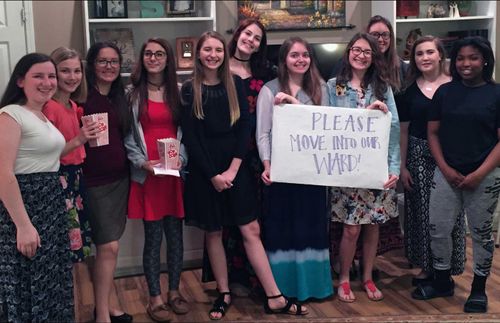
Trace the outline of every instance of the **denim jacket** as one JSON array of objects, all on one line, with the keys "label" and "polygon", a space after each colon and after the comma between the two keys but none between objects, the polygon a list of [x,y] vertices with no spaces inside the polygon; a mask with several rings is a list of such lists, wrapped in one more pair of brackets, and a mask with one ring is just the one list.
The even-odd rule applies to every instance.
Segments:
[{"label": "denim jacket", "polygon": [[[142,165],[148,160],[147,155],[147,150],[143,130],[138,117],[139,113],[139,104],[136,99],[131,108],[132,112],[132,120],[131,129],[125,138],[124,143],[127,152],[127,156],[130,161],[130,166],[131,180],[143,184],[149,172],[142,168]],[[183,144],[181,142],[179,154],[180,154],[181,168],[184,168],[187,163],[187,153]],[[182,138],[182,132],[180,126],[177,129],[177,138],[179,142]]]},{"label": "denim jacket", "polygon": [[[393,93],[391,87],[388,87],[386,92],[384,95],[384,101],[392,115],[388,151],[388,158],[389,174],[395,175],[399,176],[400,170],[400,130],[399,119]],[[357,108],[357,92],[350,87],[350,81],[343,95],[337,95],[336,82],[336,78],[332,78],[327,82],[327,86],[329,95],[329,102],[330,106],[336,107]],[[373,90],[371,85],[369,85],[365,95],[365,106],[367,106],[378,99],[374,96]]]}]

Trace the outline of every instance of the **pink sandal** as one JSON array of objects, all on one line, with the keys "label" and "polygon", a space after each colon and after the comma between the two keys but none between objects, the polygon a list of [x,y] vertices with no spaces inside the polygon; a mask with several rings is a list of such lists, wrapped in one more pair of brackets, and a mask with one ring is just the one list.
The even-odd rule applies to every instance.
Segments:
[{"label": "pink sandal", "polygon": [[355,300],[355,298],[351,299],[345,297],[351,295],[352,291],[350,285],[350,284],[347,280],[346,282],[340,283],[338,289],[339,292],[341,288],[344,295],[343,298],[338,291],[337,295],[338,293],[338,299],[343,302],[350,303],[354,302]]},{"label": "pink sandal", "polygon": [[[372,301],[381,301],[384,297],[380,290],[378,289],[372,280],[368,280],[364,282],[365,291],[367,292],[367,297]],[[374,295],[378,290],[381,294],[381,296],[379,297],[375,297]]]}]

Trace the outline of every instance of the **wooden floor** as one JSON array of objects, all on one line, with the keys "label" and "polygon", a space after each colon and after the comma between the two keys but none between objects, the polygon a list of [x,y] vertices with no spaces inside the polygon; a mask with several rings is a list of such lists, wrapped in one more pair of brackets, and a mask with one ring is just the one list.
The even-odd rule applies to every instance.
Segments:
[{"label": "wooden floor", "polygon": [[[223,322],[250,322],[254,323],[267,322],[500,322],[500,249],[495,249],[494,264],[487,286],[487,292],[489,299],[489,314],[463,314],[463,305],[468,295],[473,275],[471,269],[472,249],[468,241],[467,251],[468,257],[466,272],[455,279],[456,286],[455,296],[427,301],[417,301],[412,299],[410,294],[413,289],[410,282],[415,270],[410,269],[401,251],[394,251],[379,257],[377,263],[380,273],[378,285],[386,297],[380,302],[372,302],[367,299],[359,280],[352,283],[353,290],[357,298],[356,302],[349,304],[341,302],[335,297],[321,302],[309,302],[310,315],[302,317],[294,317],[286,315],[268,315],[264,313],[261,300],[250,297],[233,297],[233,303]],[[182,272],[180,291],[191,304],[191,311],[185,315],[174,316],[172,322],[209,322],[208,311],[215,296],[213,283],[205,284],[200,283],[201,270],[195,269]],[[147,286],[143,275],[114,280],[119,299],[124,310],[134,316],[134,322],[152,322],[144,310],[147,303]],[[93,317],[93,291],[86,264],[79,264],[75,269],[75,306],[77,322],[90,322]],[[167,284],[166,274],[162,274],[161,279],[162,290],[166,290]]]}]

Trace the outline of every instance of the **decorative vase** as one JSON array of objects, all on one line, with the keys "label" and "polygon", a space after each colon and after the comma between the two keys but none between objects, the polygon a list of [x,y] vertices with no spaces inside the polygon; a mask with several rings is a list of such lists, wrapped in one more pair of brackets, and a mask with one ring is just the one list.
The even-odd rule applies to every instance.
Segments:
[{"label": "decorative vase", "polygon": [[459,13],[461,17],[468,16],[471,14],[472,2],[473,1],[467,0],[463,0],[461,1],[457,1],[456,0],[459,12]]}]

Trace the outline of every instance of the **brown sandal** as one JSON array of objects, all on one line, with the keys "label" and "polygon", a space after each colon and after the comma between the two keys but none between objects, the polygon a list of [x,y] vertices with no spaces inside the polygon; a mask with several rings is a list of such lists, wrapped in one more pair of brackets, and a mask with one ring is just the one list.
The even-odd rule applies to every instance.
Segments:
[{"label": "brown sandal", "polygon": [[175,296],[168,300],[168,304],[176,314],[185,314],[189,312],[189,305],[186,299],[184,299],[181,295]]},{"label": "brown sandal", "polygon": [[162,304],[153,308],[152,308],[149,303],[146,307],[146,310],[151,319],[155,321],[156,322],[170,322],[171,320],[171,312],[170,312],[168,307],[164,304]]}]

